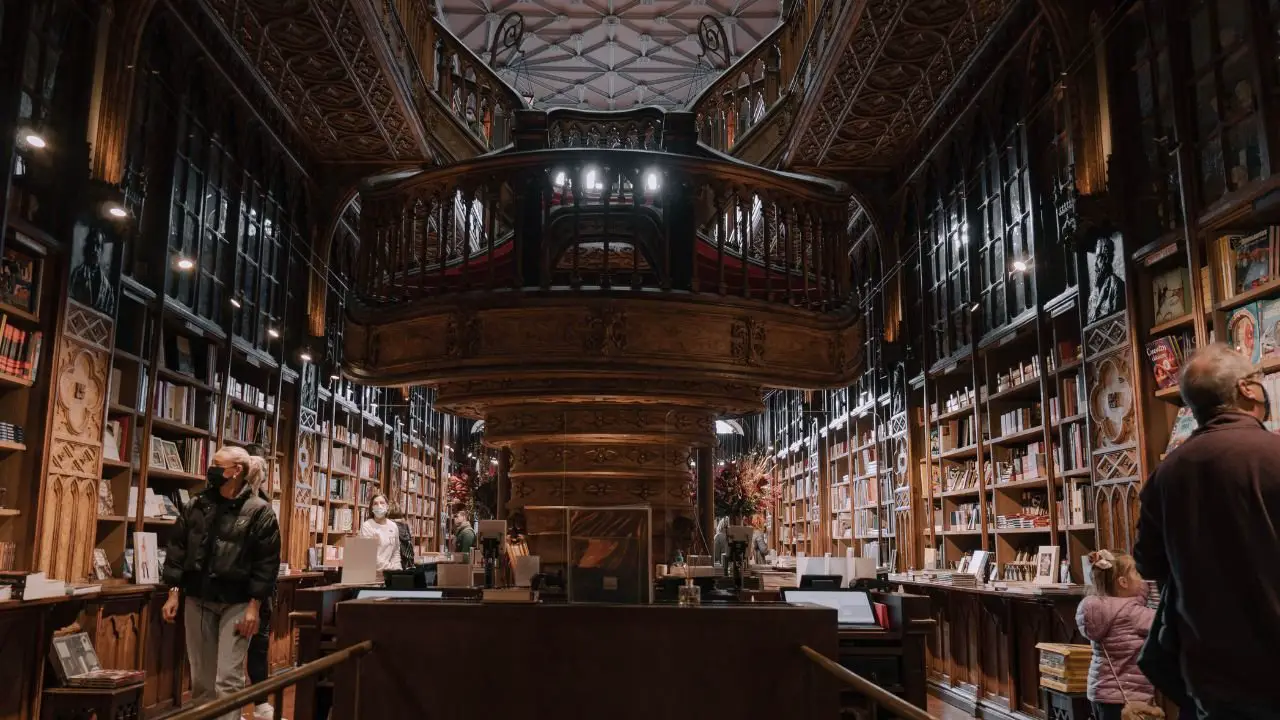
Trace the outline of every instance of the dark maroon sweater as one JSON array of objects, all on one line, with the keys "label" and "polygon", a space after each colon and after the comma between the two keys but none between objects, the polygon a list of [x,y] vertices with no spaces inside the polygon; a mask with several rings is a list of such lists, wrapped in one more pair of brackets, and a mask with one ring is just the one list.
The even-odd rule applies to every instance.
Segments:
[{"label": "dark maroon sweater", "polygon": [[1201,426],[1157,467],[1141,492],[1141,510],[1135,556],[1140,574],[1149,579],[1174,584],[1178,597],[1175,609],[1185,679],[1193,696],[1257,704],[1261,707],[1280,707],[1280,684],[1275,677],[1280,649],[1280,436],[1267,431],[1256,418],[1232,411],[1216,416]]}]

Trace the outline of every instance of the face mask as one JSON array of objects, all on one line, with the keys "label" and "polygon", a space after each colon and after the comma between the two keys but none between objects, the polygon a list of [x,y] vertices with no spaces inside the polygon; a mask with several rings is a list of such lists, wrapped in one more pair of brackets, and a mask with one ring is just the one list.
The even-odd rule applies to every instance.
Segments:
[{"label": "face mask", "polygon": [[1266,387],[1262,382],[1255,380],[1251,380],[1250,382],[1258,387],[1262,392],[1262,402],[1264,410],[1264,415],[1261,422],[1268,423],[1271,419],[1271,404],[1268,391]]},{"label": "face mask", "polygon": [[372,512],[375,517],[380,519],[386,516],[387,512],[387,508],[378,506],[372,507]]},{"label": "face mask", "polygon": [[208,485],[215,490],[220,488],[226,481],[226,479],[223,468],[215,465],[208,468],[206,476]]}]

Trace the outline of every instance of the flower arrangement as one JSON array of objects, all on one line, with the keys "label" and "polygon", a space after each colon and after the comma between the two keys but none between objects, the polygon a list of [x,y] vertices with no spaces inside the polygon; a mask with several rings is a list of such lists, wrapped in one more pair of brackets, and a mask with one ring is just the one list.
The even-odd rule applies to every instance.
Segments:
[{"label": "flower arrangement", "polygon": [[714,482],[714,496],[715,514],[719,517],[749,518],[765,511],[769,505],[781,498],[781,488],[772,482],[768,471],[769,457],[754,453],[741,458],[727,462],[718,469]]}]

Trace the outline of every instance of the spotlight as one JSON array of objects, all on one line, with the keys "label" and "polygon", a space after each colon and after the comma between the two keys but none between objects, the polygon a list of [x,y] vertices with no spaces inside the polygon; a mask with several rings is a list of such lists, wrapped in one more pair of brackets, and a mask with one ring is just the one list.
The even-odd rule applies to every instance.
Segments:
[{"label": "spotlight", "polygon": [[979,303],[975,302],[969,308],[970,312],[975,312],[979,311],[980,307]]},{"label": "spotlight", "polygon": [[27,145],[33,148],[40,149],[47,147],[47,141],[40,135],[32,131],[27,131],[22,137],[23,142]]},{"label": "spotlight", "polygon": [[335,372],[330,375],[330,380],[335,382],[341,379],[339,374]]},{"label": "spotlight", "polygon": [[304,350],[300,354],[300,359],[304,362],[310,363],[312,360],[312,355],[308,351]]},{"label": "spotlight", "polygon": [[121,206],[114,204],[108,204],[106,207],[106,212],[114,218],[122,219],[128,216],[127,211]]},{"label": "spotlight", "polygon": [[273,339],[279,339],[280,335],[279,331],[273,327],[267,329],[267,335]]},{"label": "spotlight", "polygon": [[1027,265],[1024,261],[1018,260],[1013,263],[1013,267],[1015,271],[1019,272],[1023,272],[1027,269]]},{"label": "spotlight", "polygon": [[237,297],[231,297],[230,302],[231,306],[236,309],[240,309],[242,307],[242,303],[240,301]]},{"label": "spotlight", "polygon": [[658,174],[651,172],[646,175],[645,183],[646,181],[646,189],[649,191],[657,191],[659,187],[659,183]]},{"label": "spotlight", "polygon": [[195,265],[194,261],[189,258],[180,256],[176,263],[177,268],[182,271],[189,271],[193,269]]}]

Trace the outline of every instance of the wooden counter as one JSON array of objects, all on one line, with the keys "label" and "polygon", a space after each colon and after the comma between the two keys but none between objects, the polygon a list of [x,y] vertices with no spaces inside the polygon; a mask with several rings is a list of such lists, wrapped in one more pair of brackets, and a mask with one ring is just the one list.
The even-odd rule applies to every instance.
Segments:
[{"label": "wooden counter", "polygon": [[365,657],[356,683],[356,669],[351,662],[336,673],[334,720],[349,720],[358,697],[362,717],[395,718],[420,717],[425,708],[438,720],[487,720],[491,718],[555,717],[559,720],[623,720],[733,718],[787,718],[791,720],[830,720],[838,715],[839,684],[798,650],[804,644],[834,660],[837,656],[836,613],[833,609],[766,604],[689,608],[674,606],[534,605],[358,600],[341,603],[337,610],[339,648],[372,639],[375,650]]},{"label": "wooden counter", "polygon": [[1075,624],[1076,608],[1082,597],[1074,595],[1027,595],[973,588],[961,588],[925,582],[895,582],[908,591],[930,597],[931,612],[936,624],[928,640],[926,656],[930,688],[945,702],[977,715],[1024,719],[1045,717],[1039,690],[1038,653],[1034,646],[1039,642],[1084,643]]}]

